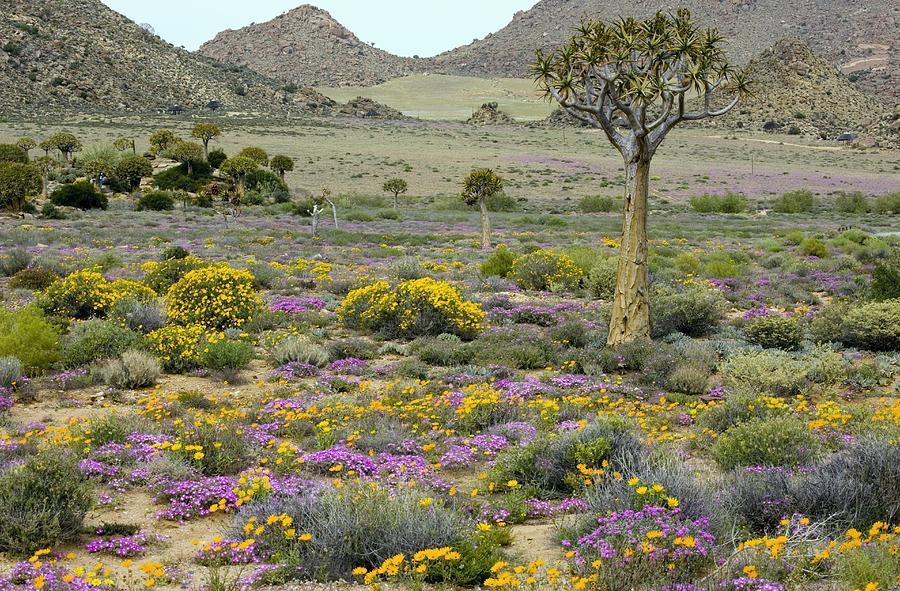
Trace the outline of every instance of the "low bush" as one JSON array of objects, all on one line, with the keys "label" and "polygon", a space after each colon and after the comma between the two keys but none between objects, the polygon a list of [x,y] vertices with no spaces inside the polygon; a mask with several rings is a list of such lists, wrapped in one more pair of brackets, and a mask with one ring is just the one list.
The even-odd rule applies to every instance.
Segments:
[{"label": "low bush", "polygon": [[22,363],[15,356],[0,356],[0,388],[15,389],[21,383],[23,375]]},{"label": "low bush", "polygon": [[38,549],[52,547],[70,541],[80,533],[84,518],[94,502],[91,489],[78,467],[77,459],[60,451],[51,451],[32,456],[22,466],[10,469],[0,475],[0,537],[0,551],[16,555],[28,555]]},{"label": "low bush", "polygon": [[875,198],[872,206],[873,212],[880,214],[900,214],[900,192],[881,195]]},{"label": "low bush", "polygon": [[395,287],[383,281],[351,291],[342,302],[337,312],[338,318],[350,327],[376,331],[390,337],[412,338],[443,333],[454,334],[462,338],[472,338],[480,332],[484,313],[478,304],[463,300],[458,290],[448,283],[427,277],[420,279],[402,282]]},{"label": "low bush", "polygon": [[96,361],[116,358],[127,350],[137,345],[141,339],[139,335],[125,327],[111,321],[95,319],[76,323],[61,340],[62,364],[69,369],[84,366]]},{"label": "low bush", "polygon": [[272,349],[270,354],[276,367],[295,362],[303,363],[320,367],[325,365],[329,360],[330,356],[328,351],[309,337],[304,335],[290,335],[280,340]]},{"label": "low bush", "polygon": [[372,341],[367,339],[351,337],[328,342],[327,347],[328,356],[331,360],[352,358],[367,359],[373,359],[378,353],[378,346]]},{"label": "low bush", "polygon": [[138,350],[131,350],[124,353],[117,359],[108,361],[99,371],[105,384],[118,388],[136,389],[148,387],[154,385],[161,374],[161,367],[159,361],[149,353]]},{"label": "low bush", "polygon": [[158,357],[166,370],[175,373],[180,373],[195,369],[198,365],[198,348],[206,334],[206,329],[198,325],[185,326],[175,325],[169,325],[147,334],[146,339],[149,345],[149,350]]},{"label": "low bush", "polygon": [[506,246],[501,244],[495,250],[479,267],[481,275],[488,277],[494,276],[506,278],[512,272],[515,255]]},{"label": "low bush", "polygon": [[790,192],[783,194],[772,203],[772,208],[775,212],[791,214],[804,213],[812,211],[814,204],[814,195],[808,190],[799,190]]},{"label": "low bush", "polygon": [[21,363],[23,370],[33,376],[50,368],[59,359],[59,330],[47,320],[38,307],[30,305],[14,310],[0,308],[0,356],[15,356]]},{"label": "low bush", "polygon": [[37,304],[48,314],[67,318],[84,319],[101,316],[105,316],[109,308],[116,299],[110,283],[97,271],[81,270],[73,273],[52,283],[36,300]]},{"label": "low bush", "polygon": [[594,297],[602,299],[611,299],[614,297],[617,279],[618,261],[616,257],[610,257],[597,262],[595,266],[591,269],[585,281],[586,287]]},{"label": "low bush", "polygon": [[657,289],[651,299],[650,319],[651,325],[651,333],[654,338],[662,337],[677,332],[696,337],[708,334],[717,328],[724,316],[725,300],[720,291],[700,286],[689,286],[680,291],[663,288]]},{"label": "low bush", "polygon": [[160,295],[166,293],[170,287],[176,283],[190,271],[207,266],[207,263],[195,257],[189,255],[183,256],[166,256],[165,252],[161,261],[150,261],[142,265],[142,269],[145,273],[144,282]]},{"label": "low bush", "polygon": [[114,303],[109,312],[109,320],[120,324],[137,333],[145,334],[163,328],[166,323],[166,314],[164,309],[157,300],[148,301],[132,298],[122,298]]},{"label": "low bush", "polygon": [[880,302],[874,302],[852,307],[847,313],[843,320],[842,329],[843,334],[842,339],[845,345],[874,351],[895,351],[900,350],[900,299],[893,299]]},{"label": "low bush", "polygon": [[32,262],[32,256],[25,248],[13,248],[3,252],[0,256],[0,273],[4,276],[12,276],[28,268]]},{"label": "low bush", "polygon": [[691,197],[689,201],[692,208],[696,211],[702,213],[725,213],[734,214],[744,212],[747,208],[747,199],[742,195],[734,193],[728,193],[724,195],[707,194],[700,196]]},{"label": "low bush", "polygon": [[863,214],[867,213],[870,209],[870,205],[866,197],[860,192],[840,192],[834,202],[834,211],[840,213]]},{"label": "low bush", "polygon": [[95,209],[107,209],[108,205],[108,200],[106,196],[97,190],[95,186],[88,181],[76,181],[75,183],[63,185],[52,192],[50,196],[51,202],[57,206],[65,206],[72,207],[84,210]]},{"label": "low bush", "polygon": [[520,288],[530,290],[569,291],[575,289],[581,284],[583,277],[583,272],[570,257],[547,249],[540,249],[515,259],[509,276]]},{"label": "low bush", "polygon": [[227,339],[208,342],[201,345],[198,354],[198,363],[202,367],[220,375],[226,380],[233,381],[241,370],[245,368],[254,358],[254,346],[246,341]]},{"label": "low bush", "polygon": [[729,469],[740,466],[783,466],[794,467],[814,459],[819,452],[819,442],[815,435],[802,420],[786,416],[771,418],[755,418],[730,428],[721,435],[712,448],[711,452],[716,461],[724,468]]},{"label": "low bush", "polygon": [[872,282],[870,288],[870,293],[873,300],[880,301],[895,299],[900,299],[900,255],[895,255],[888,261],[877,264],[872,274]]},{"label": "low bush", "polygon": [[12,276],[8,286],[12,289],[43,290],[55,281],[59,279],[59,275],[51,269],[39,265],[37,266],[28,267],[17,272]]},{"label": "low bush", "polygon": [[783,395],[798,394],[808,381],[809,366],[789,353],[774,350],[770,351],[746,351],[736,353],[720,366],[720,372],[725,385],[738,390],[746,389],[757,392],[767,392]]},{"label": "low bush", "polygon": [[750,469],[740,468],[734,470],[726,476],[721,497],[725,509],[736,518],[741,526],[757,533],[771,533],[781,529],[781,519],[794,513],[796,504],[793,498],[793,475],[791,470],[780,467],[754,467]]},{"label": "low bush", "polygon": [[173,210],[175,205],[175,199],[171,192],[165,191],[150,191],[141,195],[136,204],[136,211],[164,211]]},{"label": "low bush", "polygon": [[249,271],[234,269],[225,265],[216,265],[196,269],[188,272],[169,289],[166,298],[169,318],[178,324],[189,325],[199,324],[211,329],[223,329],[242,326],[254,316],[261,308],[261,301],[253,286],[253,276]]},{"label": "low bush", "polygon": [[611,197],[595,195],[596,196],[587,196],[581,199],[578,205],[578,209],[583,213],[596,213],[617,211],[621,207],[619,201]]},{"label": "low bush", "polygon": [[811,256],[819,258],[826,258],[829,256],[829,252],[825,244],[820,240],[816,238],[805,238],[799,245],[797,251],[802,256]]},{"label": "low bush", "polygon": [[191,174],[188,174],[188,169],[185,163],[156,174],[153,178],[153,185],[158,189],[162,191],[176,191],[181,190],[196,193],[205,185],[212,180],[212,168],[209,164],[202,162],[192,162]]},{"label": "low bush", "polygon": [[785,316],[778,314],[769,314],[754,318],[747,322],[744,331],[748,341],[764,348],[772,348],[788,350],[797,350],[803,342],[803,331],[800,316]]}]

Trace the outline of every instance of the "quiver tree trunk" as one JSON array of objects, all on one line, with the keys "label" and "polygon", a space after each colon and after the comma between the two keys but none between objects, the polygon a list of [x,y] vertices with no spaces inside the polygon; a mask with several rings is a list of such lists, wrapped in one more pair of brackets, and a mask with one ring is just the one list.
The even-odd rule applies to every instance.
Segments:
[{"label": "quiver tree trunk", "polygon": [[624,218],[615,292],[607,345],[614,346],[629,341],[650,337],[649,305],[649,284],[647,262],[648,248],[647,227],[650,157],[639,153],[626,161],[626,190],[624,204]]},{"label": "quiver tree trunk", "polygon": [[485,251],[491,249],[491,232],[489,216],[486,201],[483,196],[479,201],[481,225],[481,249]]}]

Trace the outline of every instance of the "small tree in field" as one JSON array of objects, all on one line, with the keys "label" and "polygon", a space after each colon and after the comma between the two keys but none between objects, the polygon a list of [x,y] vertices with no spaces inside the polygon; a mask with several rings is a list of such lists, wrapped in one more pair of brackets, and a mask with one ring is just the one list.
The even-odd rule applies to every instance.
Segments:
[{"label": "small tree in field", "polygon": [[463,185],[462,197],[466,204],[471,206],[478,205],[480,210],[481,224],[481,250],[489,250],[491,246],[491,232],[490,223],[486,200],[502,191],[503,187],[503,179],[495,173],[491,168],[474,169],[464,180]]},{"label": "small tree in field", "polygon": [[156,154],[163,152],[176,144],[179,140],[179,139],[174,132],[168,129],[161,129],[152,133],[149,138],[150,152]]},{"label": "small tree in field", "polygon": [[250,159],[257,163],[260,166],[265,167],[269,166],[269,157],[267,152],[263,149],[258,147],[250,146],[242,149],[238,154],[238,156]]},{"label": "small tree in field", "polygon": [[13,162],[0,163],[0,208],[18,212],[22,210],[28,196],[37,193],[41,188],[41,176],[39,170],[32,164]]},{"label": "small tree in field", "polygon": [[123,157],[117,164],[115,168],[114,174],[120,181],[128,186],[129,190],[134,191],[139,187],[142,178],[151,176],[153,172],[153,168],[151,162],[142,156],[138,156],[134,155]]},{"label": "small tree in field", "polygon": [[[647,215],[651,159],[669,131],[682,121],[693,121],[727,114],[748,90],[749,82],[745,75],[736,73],[726,60],[721,47],[724,38],[714,29],[700,30],[688,11],[683,9],[672,15],[660,12],[645,21],[628,18],[615,23],[585,20],[565,47],[546,55],[539,51],[534,70],[538,83],[548,96],[575,118],[602,130],[624,159],[626,182],[623,231],[608,343],[613,345],[650,336],[647,255]],[[696,96],[700,106],[695,110],[688,110],[686,102]],[[716,108],[713,99],[728,94],[726,105]]]},{"label": "small tree in field", "polygon": [[26,156],[30,156],[30,151],[38,146],[37,142],[33,138],[29,137],[22,137],[16,141],[15,145],[25,152]]},{"label": "small tree in field", "polygon": [[283,182],[285,177],[285,172],[289,172],[294,170],[294,161],[290,157],[283,155],[276,155],[271,158],[269,165],[270,169],[278,175]]},{"label": "small tree in field", "polygon": [[131,149],[133,155],[136,155],[136,148],[134,138],[129,138],[123,137],[117,139],[113,141],[113,147],[118,150],[123,152]]},{"label": "small tree in field", "polygon": [[386,181],[383,186],[383,191],[389,193],[393,193],[393,208],[397,210],[398,204],[398,196],[406,193],[408,189],[408,183],[403,179],[397,178],[393,178]]},{"label": "small tree in field", "polygon": [[70,163],[73,153],[82,149],[82,144],[78,138],[69,132],[58,132],[46,140],[46,142],[41,144],[41,148],[47,153],[53,149],[58,150],[63,159],[66,164]]},{"label": "small tree in field", "polygon": [[49,174],[54,165],[54,159],[51,157],[46,155],[37,158],[31,162],[40,173],[42,186],[42,196],[46,199],[48,196]]},{"label": "small tree in field", "polygon": [[220,171],[224,174],[233,179],[238,196],[242,197],[245,192],[245,180],[247,175],[257,170],[258,166],[257,162],[249,158],[237,155],[224,161],[220,167]]},{"label": "small tree in field", "polygon": [[198,162],[204,159],[203,149],[198,143],[179,140],[162,154],[166,157],[179,162],[186,167],[188,176],[193,175],[193,163]]},{"label": "small tree in field", "polygon": [[203,150],[204,158],[208,157],[208,145],[211,140],[221,136],[222,132],[220,127],[213,123],[197,123],[193,128],[191,132],[192,137],[201,141],[203,145]]}]

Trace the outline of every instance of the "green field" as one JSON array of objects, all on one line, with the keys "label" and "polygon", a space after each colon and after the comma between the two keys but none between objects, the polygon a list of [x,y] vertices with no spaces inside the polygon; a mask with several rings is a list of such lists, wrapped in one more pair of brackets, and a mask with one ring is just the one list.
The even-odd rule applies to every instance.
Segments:
[{"label": "green field", "polygon": [[542,98],[531,80],[506,78],[490,79],[441,75],[418,74],[392,80],[374,87],[364,87],[318,88],[319,91],[340,102],[346,102],[358,96],[366,96],[397,109],[409,116],[429,120],[465,120],[484,102],[498,102],[501,109],[517,120],[530,121],[544,119],[554,108]]}]

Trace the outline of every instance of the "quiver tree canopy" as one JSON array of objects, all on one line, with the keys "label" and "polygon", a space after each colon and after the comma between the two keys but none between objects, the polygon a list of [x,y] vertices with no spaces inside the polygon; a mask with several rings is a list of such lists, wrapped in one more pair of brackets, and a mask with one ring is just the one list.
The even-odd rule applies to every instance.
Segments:
[{"label": "quiver tree canopy", "polygon": [[723,115],[731,110],[748,90],[749,82],[745,74],[736,72],[726,59],[722,47],[724,39],[715,29],[700,29],[686,9],[673,14],[660,12],[646,20],[624,18],[615,23],[588,19],[583,21],[569,42],[559,49],[548,53],[539,51],[533,67],[538,85],[549,99],[556,101],[573,117],[602,130],[624,158],[626,183],[622,240],[608,344],[613,345],[650,336],[647,260],[647,202],[649,193],[650,165],[653,156],[669,131],[679,123]]}]

